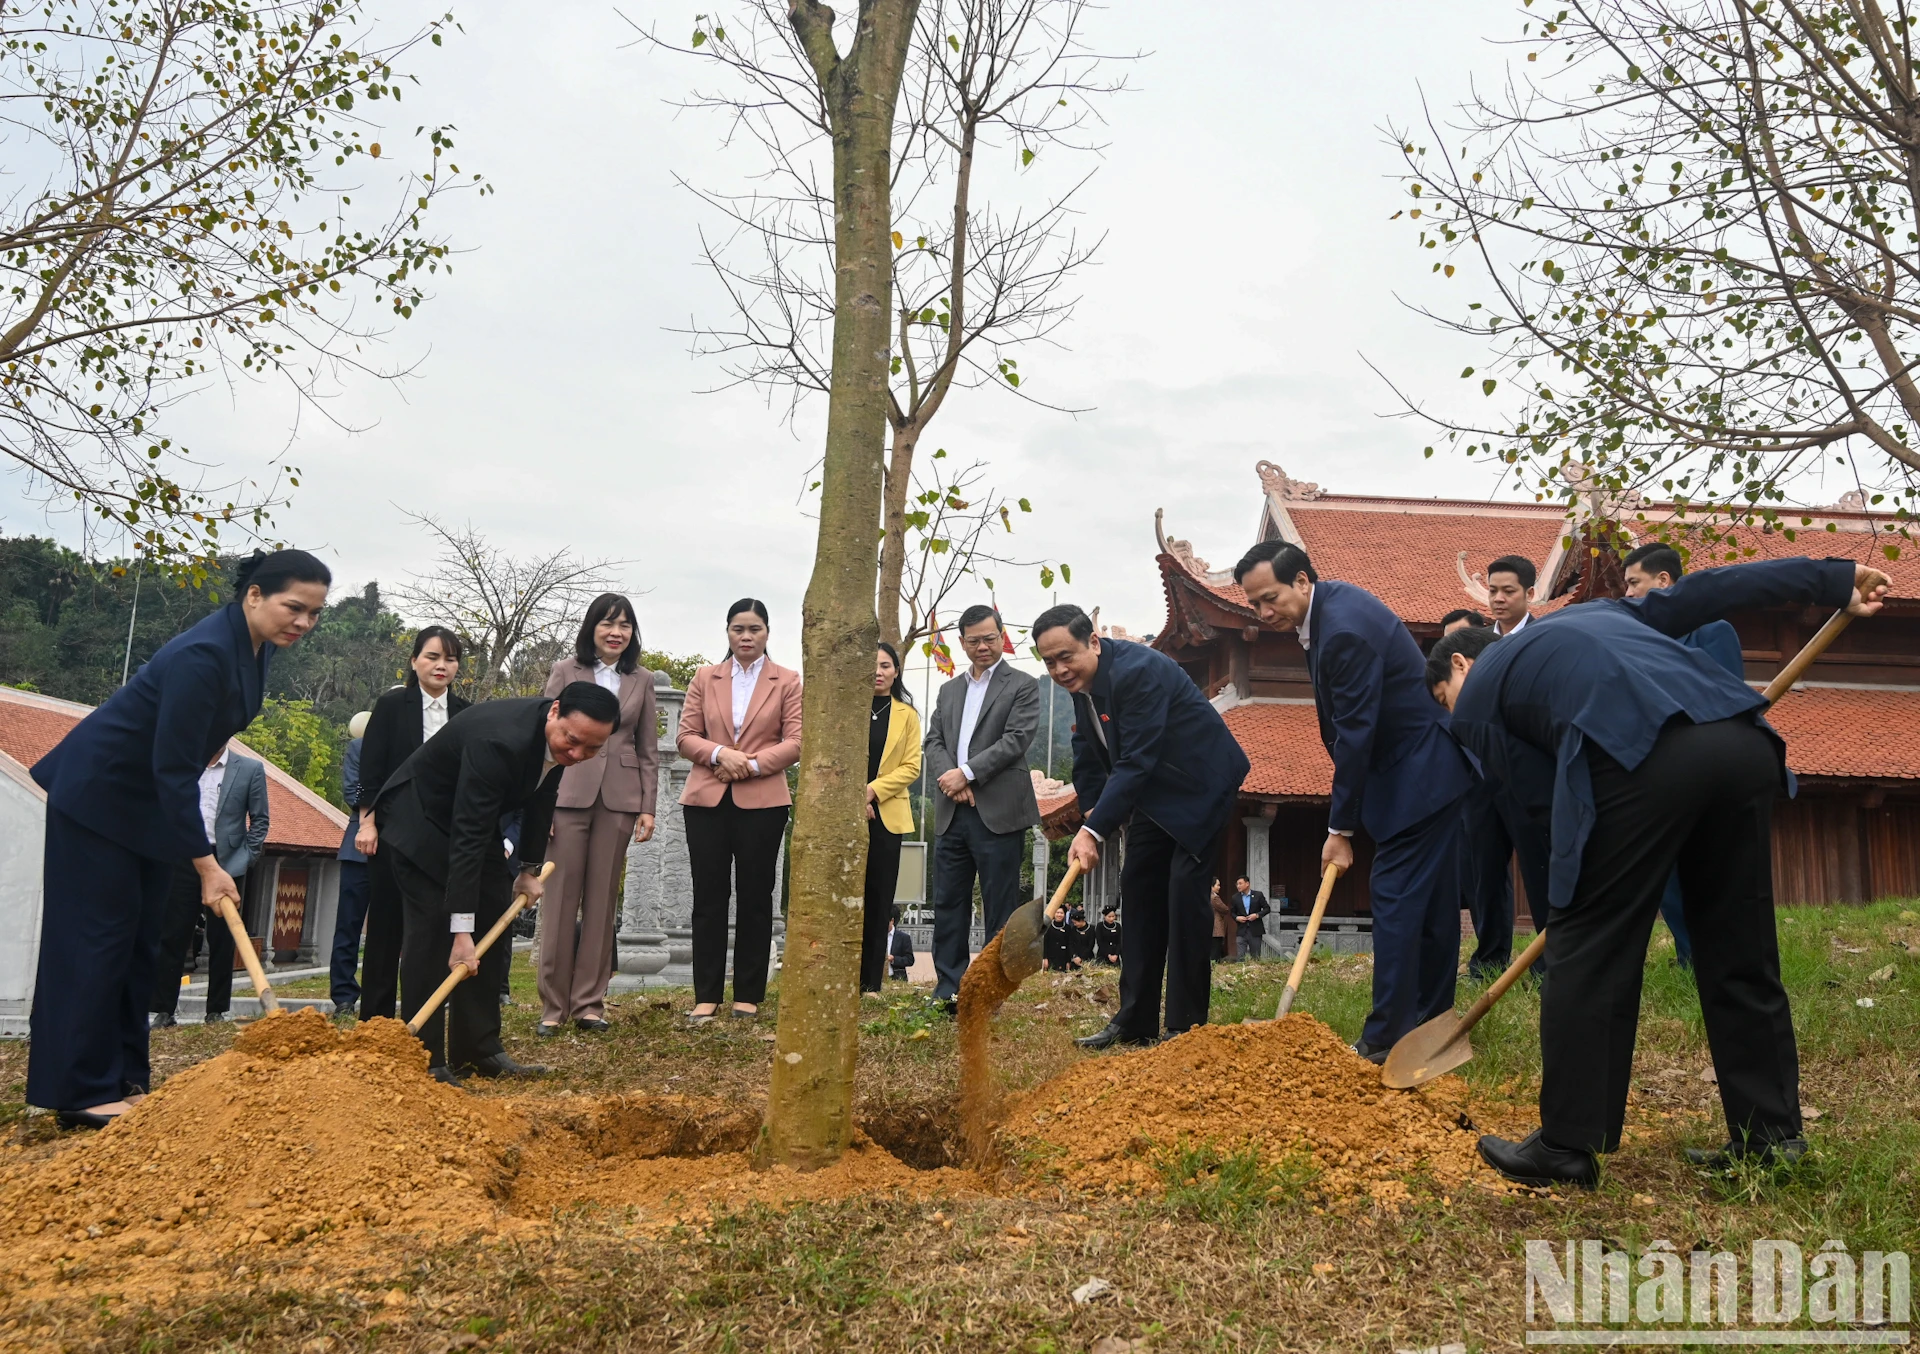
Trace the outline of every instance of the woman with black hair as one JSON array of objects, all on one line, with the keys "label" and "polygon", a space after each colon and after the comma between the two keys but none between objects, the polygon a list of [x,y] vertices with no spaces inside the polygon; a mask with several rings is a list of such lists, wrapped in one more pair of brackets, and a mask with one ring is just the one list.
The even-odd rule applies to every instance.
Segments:
[{"label": "woman with black hair", "polygon": [[367,857],[369,894],[358,1013],[362,1019],[394,1016],[398,1003],[400,954],[404,922],[401,893],[390,864],[381,857],[374,805],[386,781],[417,750],[471,703],[450,690],[463,658],[462,640],[450,628],[431,624],[415,634],[406,682],[385,692],[373,706],[362,741],[358,801],[360,825],[355,845]]},{"label": "woman with black hair", "polygon": [[914,830],[910,791],[921,769],[921,724],[902,676],[898,652],[891,644],[881,640],[876,653],[869,744],[867,799],[869,839],[864,891],[864,919],[860,972],[861,992],[880,993],[887,960],[888,926],[894,907],[903,837]]},{"label": "woman with black hair", "polygon": [[567,768],[561,782],[546,859],[555,865],[540,907],[538,977],[542,1036],[558,1035],[570,1021],[586,1032],[606,1032],[605,997],[615,964],[615,889],[629,843],[649,841],[654,832],[659,753],[654,673],[639,664],[640,640],[634,608],[626,597],[608,592],[594,599],[586,611],[572,655],[555,661],[544,694],[557,697],[571,682],[593,682],[620,700],[619,731],[591,758]]},{"label": "woman with black hair", "polygon": [[27,1102],[56,1111],[64,1127],[103,1127],[145,1094],[149,1079],[147,1010],[171,877],[177,862],[189,859],[200,877],[203,904],[216,910],[222,897],[239,901],[237,886],[216,860],[201,806],[201,779],[211,760],[258,715],[272,650],[290,646],[313,628],[326,602],[332,576],[323,562],[303,550],[255,552],[235,573],[236,599],[163,646],[130,680],[71,730],[31,771],[46,793],[42,927],[31,1018]]}]

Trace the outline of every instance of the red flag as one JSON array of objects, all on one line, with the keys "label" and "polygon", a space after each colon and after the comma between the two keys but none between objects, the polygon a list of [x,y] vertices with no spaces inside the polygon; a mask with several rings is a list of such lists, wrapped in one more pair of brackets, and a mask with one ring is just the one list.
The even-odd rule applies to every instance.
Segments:
[{"label": "red flag", "polygon": [[948,646],[936,620],[931,639],[923,644],[923,652],[931,658],[944,677],[952,677],[956,671]]}]

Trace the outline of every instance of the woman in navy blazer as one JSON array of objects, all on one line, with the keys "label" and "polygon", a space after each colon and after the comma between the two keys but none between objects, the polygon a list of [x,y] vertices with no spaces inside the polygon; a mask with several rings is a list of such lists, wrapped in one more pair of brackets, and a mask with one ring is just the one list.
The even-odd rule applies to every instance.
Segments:
[{"label": "woman in navy blazer", "polygon": [[222,896],[238,898],[234,882],[216,861],[200,812],[199,779],[214,754],[252,721],[260,707],[272,648],[289,646],[312,629],[325,603],[332,575],[321,561],[304,551],[256,552],[235,574],[236,600],[164,645],[129,681],[83,720],[31,770],[47,797],[41,938],[31,1017],[27,1102],[55,1110],[67,1127],[102,1127],[146,1092],[149,1075],[146,1006],[151,989],[170,876],[177,862],[190,859],[201,877],[203,903],[214,908]]}]

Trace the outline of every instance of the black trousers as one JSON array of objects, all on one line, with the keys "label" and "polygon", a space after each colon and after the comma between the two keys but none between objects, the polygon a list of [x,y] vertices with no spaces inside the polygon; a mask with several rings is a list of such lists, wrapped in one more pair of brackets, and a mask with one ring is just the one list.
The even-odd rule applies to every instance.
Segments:
[{"label": "black trousers", "polygon": [[1491,790],[1478,779],[1466,795],[1462,819],[1464,838],[1461,881],[1462,889],[1475,932],[1476,946],[1467,966],[1470,977],[1494,977],[1511,963],[1515,910],[1511,865],[1515,846]]},{"label": "black trousers", "polygon": [[888,933],[900,869],[902,835],[887,830],[877,816],[869,821],[869,841],[865,875],[863,928],[859,986],[864,993],[881,991],[888,955]]},{"label": "black trousers", "polygon": [[937,1001],[955,997],[970,959],[969,938],[976,876],[980,885],[985,939],[997,935],[1020,902],[1020,864],[1026,848],[1025,830],[999,834],[987,827],[973,804],[956,804],[947,829],[937,837],[934,856],[934,933],[931,947],[937,976],[934,996]]},{"label": "black trousers", "polygon": [[361,961],[359,1018],[393,1017],[397,1007],[404,926],[402,892],[390,854],[384,847],[368,858],[368,892],[364,950]]},{"label": "black trousers", "polygon": [[147,1008],[174,863],[139,855],[49,806],[46,813],[41,934],[31,1012],[26,1103],[47,1109],[82,1109],[119,1100],[133,1087],[144,1091],[150,1085]]},{"label": "black trousers", "polygon": [[[1146,815],[1136,812],[1126,830],[1126,848],[1121,884],[1123,926],[1121,940],[1120,1007],[1114,1019],[1127,1037],[1148,1038],[1159,1034],[1163,971],[1165,980],[1165,1030],[1171,1034],[1206,1023],[1210,999],[1210,960],[1214,953],[1210,896],[1222,822],[1199,858],[1191,855]],[[1110,840],[1102,850],[1113,851],[1117,844]]]},{"label": "black trousers", "polygon": [[1647,945],[1669,876],[1678,864],[1704,1021],[1729,1130],[1734,1141],[1772,1142],[1800,1135],[1797,1050],[1778,959],[1771,879],[1770,814],[1781,780],[1776,746],[1748,719],[1701,725],[1675,721],[1664,730],[1647,758],[1631,773],[1589,742],[1586,752],[1597,813],[1574,898],[1548,916],[1546,952],[1553,978],[1543,986],[1541,1116],[1544,1139],[1563,1148],[1613,1151],[1619,1144],[1629,1086]]},{"label": "black trousers", "polygon": [[692,964],[696,1004],[719,1004],[725,993],[729,900],[734,902],[733,1002],[757,1006],[764,1000],[771,957],[775,876],[788,814],[788,806],[748,809],[735,805],[730,786],[716,807],[682,806],[693,885]]},{"label": "black trousers", "polygon": [[[383,845],[379,854],[388,860],[391,874],[401,893],[405,929],[400,952],[401,1019],[410,1020],[450,974],[452,942],[444,883],[433,878],[402,853]],[[500,1037],[499,984],[510,959],[510,942],[505,935],[481,958],[479,974],[461,983],[420,1029],[419,1036],[429,1050],[431,1067],[450,1066],[456,1073],[505,1050]],[[511,903],[513,879],[503,858],[489,856],[482,871],[475,906],[475,943],[497,921]]]},{"label": "black trousers", "polygon": [[[205,1010],[210,1014],[230,1011],[234,949],[233,936],[222,918],[204,909],[199,874],[189,863],[175,865],[169,887],[149,1009],[153,1012],[175,1015],[189,949],[203,912],[205,916],[209,971]],[[244,894],[244,875],[235,879]]]}]

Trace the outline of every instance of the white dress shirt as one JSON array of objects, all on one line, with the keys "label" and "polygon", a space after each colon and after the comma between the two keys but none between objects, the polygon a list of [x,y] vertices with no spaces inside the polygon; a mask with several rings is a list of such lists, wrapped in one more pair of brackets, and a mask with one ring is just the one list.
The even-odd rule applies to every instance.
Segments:
[{"label": "white dress shirt", "polygon": [[[729,660],[731,667],[731,713],[733,737],[736,742],[742,735],[747,712],[758,680],[766,661],[764,654],[750,665],[743,668],[736,657]],[[749,760],[750,771],[757,777],[760,773],[757,758]],[[711,765],[718,765],[720,748],[716,748],[710,760]]]},{"label": "white dress shirt", "polygon": [[213,845],[220,796],[228,761],[228,750],[223,748],[220,754],[201,774],[199,780],[199,800],[201,816],[209,843]]},{"label": "white dress shirt", "polygon": [[447,704],[447,693],[443,691],[439,696],[431,696],[422,688],[420,692],[422,703],[422,742],[430,739],[445,726],[450,716]]},{"label": "white dress shirt", "polygon": [[618,697],[620,693],[621,679],[616,667],[596,660],[592,678],[595,683]]},{"label": "white dress shirt", "polygon": [[957,745],[955,749],[958,767],[970,784],[976,779],[966,759],[970,752],[972,739],[992,678],[1005,658],[999,658],[977,680],[972,674],[971,665],[963,677],[967,684]]},{"label": "white dress shirt", "polygon": [[1524,612],[1520,620],[1510,630],[1502,631],[1497,621],[1492,627],[1498,637],[1506,637],[1519,632],[1533,619],[1530,611]]}]

